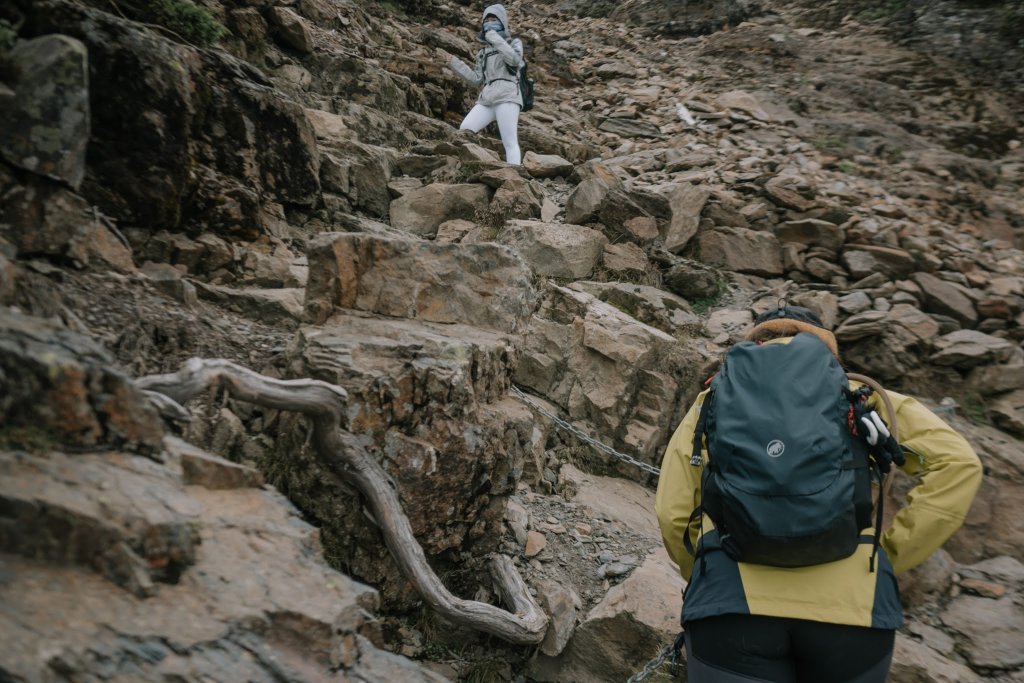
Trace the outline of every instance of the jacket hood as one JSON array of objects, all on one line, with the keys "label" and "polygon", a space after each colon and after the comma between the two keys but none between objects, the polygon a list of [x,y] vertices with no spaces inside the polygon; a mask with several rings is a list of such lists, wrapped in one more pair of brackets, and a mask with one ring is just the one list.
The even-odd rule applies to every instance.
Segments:
[{"label": "jacket hood", "polygon": [[512,34],[508,19],[508,13],[502,4],[494,4],[487,7],[484,11],[481,17],[481,23],[486,16],[493,15],[499,19],[504,27],[505,31],[508,35]]}]

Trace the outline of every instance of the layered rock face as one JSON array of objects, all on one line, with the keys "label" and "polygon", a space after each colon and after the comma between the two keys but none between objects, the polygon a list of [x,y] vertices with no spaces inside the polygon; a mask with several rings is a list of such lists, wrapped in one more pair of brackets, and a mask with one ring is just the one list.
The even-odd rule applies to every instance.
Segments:
[{"label": "layered rock face", "polygon": [[[972,40],[928,46],[921,35],[953,35],[948,3],[906,3],[915,30],[846,4],[657,1],[509,3],[538,87],[537,108],[519,119],[524,167],[507,167],[497,134],[456,132],[476,93],[442,66],[436,49],[474,60],[476,8],[440,1],[394,5],[318,0],[289,3],[171,3],[191,20],[177,23],[148,5],[19,0],[0,10],[0,305],[0,638],[0,677],[15,680],[624,680],[674,635],[682,581],[665,555],[651,515],[653,473],[683,412],[755,315],[784,301],[813,308],[837,335],[846,365],[932,403],[979,450],[986,481],[964,529],[925,565],[902,578],[909,623],[897,640],[892,681],[1012,681],[1021,676],[1021,461],[1024,426],[1024,157],[1019,86],[986,87],[991,73],[948,59],[977,54]],[[493,551],[510,555],[552,622],[538,653],[490,641],[431,616],[389,556],[346,473],[324,465],[311,451],[305,419],[214,395],[163,415],[127,376],[175,370],[192,355],[228,358],[276,379],[315,378],[346,390],[344,423],[386,470],[429,561],[458,596],[498,603],[481,565]],[[994,19],[980,7],[957,7],[962,38]],[[1000,56],[1011,75],[1018,51]]]},{"label": "layered rock face", "polygon": [[330,568],[321,560],[319,535],[278,492],[264,488],[261,474],[166,435],[154,408],[93,341],[57,325],[4,310],[0,315],[3,369],[0,444],[0,565],[2,569],[0,631],[6,646],[0,669],[9,680],[73,680],[100,676],[116,680],[157,681],[173,677],[185,680],[326,680],[327,671],[339,670],[348,680],[444,680],[380,649],[381,632],[373,613],[379,606],[379,593]]},{"label": "layered rock face", "polygon": [[[446,244],[345,233],[327,233],[311,241],[308,252],[310,271],[305,307],[312,324],[301,326],[288,352],[288,371],[295,376],[314,377],[347,389],[347,428],[370,443],[398,487],[415,533],[429,554],[454,558],[471,549],[477,557],[493,549],[500,535],[505,503],[540,444],[528,416],[514,409],[508,396],[512,368],[519,353],[517,332],[523,329],[537,299],[530,272],[517,254],[497,244]],[[324,522],[330,557],[365,579],[395,587],[394,596],[403,595],[404,581],[368,530],[358,500],[351,499],[333,472],[325,471],[302,451],[302,428],[291,420],[267,466],[277,473],[277,482],[305,509]]]}]

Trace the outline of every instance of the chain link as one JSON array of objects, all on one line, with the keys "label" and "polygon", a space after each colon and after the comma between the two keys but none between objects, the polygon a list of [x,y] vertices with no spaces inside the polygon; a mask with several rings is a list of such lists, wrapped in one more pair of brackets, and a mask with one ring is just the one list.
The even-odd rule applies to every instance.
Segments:
[{"label": "chain link", "polygon": [[672,654],[673,648],[671,644],[663,647],[658,656],[647,663],[642,670],[630,677],[626,683],[639,683],[645,680],[655,673],[664,663],[668,657]]},{"label": "chain link", "polygon": [[516,386],[512,384],[511,392],[526,403],[534,410],[546,417],[558,426],[574,435],[575,437],[602,452],[656,476],[660,475],[660,468],[640,461],[626,454],[620,452],[603,443],[592,438],[577,427],[546,410],[539,405],[525,393]]}]

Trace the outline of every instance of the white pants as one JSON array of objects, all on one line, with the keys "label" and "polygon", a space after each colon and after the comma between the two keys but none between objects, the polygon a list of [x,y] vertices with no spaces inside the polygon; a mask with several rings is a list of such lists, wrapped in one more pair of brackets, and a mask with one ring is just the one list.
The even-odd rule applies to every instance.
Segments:
[{"label": "white pants", "polygon": [[476,104],[463,120],[460,129],[478,132],[495,120],[497,121],[502,142],[505,150],[506,162],[511,165],[521,165],[521,154],[518,139],[518,120],[520,112],[520,106],[515,102],[499,104],[495,106],[488,106]]}]

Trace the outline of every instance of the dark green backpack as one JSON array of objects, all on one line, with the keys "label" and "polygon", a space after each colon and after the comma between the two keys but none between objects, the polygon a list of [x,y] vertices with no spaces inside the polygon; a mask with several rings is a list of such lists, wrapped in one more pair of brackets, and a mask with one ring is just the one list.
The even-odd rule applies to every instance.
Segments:
[{"label": "dark green backpack", "polygon": [[531,110],[534,105],[534,81],[528,78],[527,64],[524,58],[522,66],[517,70],[512,67],[508,67],[510,72],[517,76],[522,102],[521,112],[526,112]]},{"label": "dark green backpack", "polygon": [[[860,541],[860,531],[872,525],[871,473],[873,468],[865,439],[857,434],[854,405],[862,399],[850,391],[847,375],[827,346],[812,334],[800,333],[788,343],[762,344],[742,341],[731,348],[704,401],[695,435],[692,465],[701,466],[701,447],[705,438],[709,459],[702,475],[702,500],[691,520],[707,513],[718,531],[720,549],[737,561],[783,567],[806,566],[834,561],[852,555]],[[694,553],[688,534],[685,539],[687,548]],[[715,549],[699,546],[697,554]]]}]

